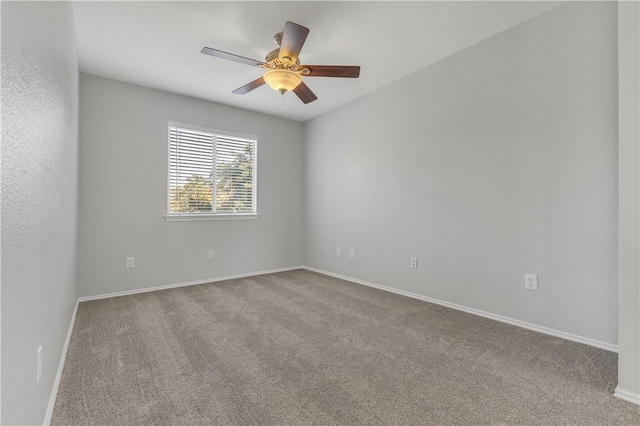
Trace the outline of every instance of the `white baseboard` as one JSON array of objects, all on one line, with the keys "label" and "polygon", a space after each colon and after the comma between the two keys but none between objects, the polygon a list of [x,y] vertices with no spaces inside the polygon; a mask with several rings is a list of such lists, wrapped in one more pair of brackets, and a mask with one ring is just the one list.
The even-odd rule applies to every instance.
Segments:
[{"label": "white baseboard", "polygon": [[624,400],[635,404],[640,405],[640,394],[636,394],[623,390],[618,387],[615,390],[614,394],[615,396]]},{"label": "white baseboard", "polygon": [[572,334],[515,319],[441,300],[401,290],[330,272],[307,266],[302,268],[315,272],[367,286],[390,292],[436,304],[458,310],[523,328],[573,341],[617,353],[618,349],[617,345],[612,344]]},{"label": "white baseboard", "polygon": [[67,335],[64,344],[59,365],[54,382],[43,424],[45,426],[49,426],[50,424],[53,412],[64,367],[67,353],[73,329],[78,308],[79,302],[76,300],[73,311]]},{"label": "white baseboard", "polygon": [[294,267],[290,267],[240,274],[206,279],[194,281],[171,284],[124,291],[91,296],[80,297],[76,300],[80,302],[115,297],[123,296],[154,291],[181,287],[204,284],[214,282],[261,275],[300,269],[305,268],[302,266],[296,266]]}]

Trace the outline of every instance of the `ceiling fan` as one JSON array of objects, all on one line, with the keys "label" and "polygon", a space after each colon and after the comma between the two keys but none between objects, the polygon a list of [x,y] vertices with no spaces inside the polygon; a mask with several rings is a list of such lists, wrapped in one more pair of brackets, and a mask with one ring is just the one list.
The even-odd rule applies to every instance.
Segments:
[{"label": "ceiling fan", "polygon": [[317,97],[302,80],[302,76],[309,77],[327,77],[358,78],[360,73],[360,66],[304,65],[300,65],[299,55],[310,29],[291,22],[286,22],[283,32],[275,34],[274,40],[279,47],[267,54],[265,61],[255,60],[207,47],[202,48],[201,53],[220,58],[266,69],[266,73],[261,77],[233,91],[234,94],[245,94],[265,84],[278,91],[284,95],[287,91],[293,91],[300,99],[305,104],[315,101]]}]

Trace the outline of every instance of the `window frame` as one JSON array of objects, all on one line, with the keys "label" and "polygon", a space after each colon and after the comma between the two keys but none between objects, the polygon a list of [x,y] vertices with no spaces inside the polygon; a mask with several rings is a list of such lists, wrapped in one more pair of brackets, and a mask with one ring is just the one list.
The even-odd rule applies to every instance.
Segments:
[{"label": "window frame", "polygon": [[[237,220],[256,219],[259,217],[257,199],[257,179],[258,137],[254,135],[225,131],[184,123],[170,121],[167,124],[167,155],[166,162],[167,166],[166,185],[166,201],[164,217],[166,221],[190,221],[213,220]],[[199,213],[187,212],[189,213],[170,212],[171,192],[170,174],[171,166],[170,149],[171,151],[170,134],[172,127],[179,128],[189,131],[201,132],[212,135],[214,139],[213,142],[215,144],[218,137],[235,138],[252,141],[254,145],[253,149],[252,190],[252,200],[253,212],[247,213],[219,213],[209,212]],[[213,160],[215,163],[215,145],[214,150]],[[215,192],[212,196],[212,203],[215,198]],[[214,174],[216,173],[215,167],[212,165]]]}]

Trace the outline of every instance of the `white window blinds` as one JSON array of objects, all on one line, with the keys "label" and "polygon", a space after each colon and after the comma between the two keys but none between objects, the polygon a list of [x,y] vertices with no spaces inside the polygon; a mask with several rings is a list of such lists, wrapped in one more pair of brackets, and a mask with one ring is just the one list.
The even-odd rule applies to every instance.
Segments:
[{"label": "white window blinds", "polygon": [[255,173],[256,167],[256,140],[169,126],[168,212],[169,215],[239,215],[256,213]]}]

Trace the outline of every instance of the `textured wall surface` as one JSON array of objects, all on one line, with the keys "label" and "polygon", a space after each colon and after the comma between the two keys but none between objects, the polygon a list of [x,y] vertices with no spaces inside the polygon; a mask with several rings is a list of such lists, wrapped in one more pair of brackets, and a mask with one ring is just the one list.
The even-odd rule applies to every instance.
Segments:
[{"label": "textured wall surface", "polygon": [[619,360],[619,382],[617,391],[624,391],[635,396],[635,400],[640,403],[640,277],[639,262],[640,250],[639,159],[640,129],[639,125],[640,109],[639,101],[640,91],[640,7],[638,2],[618,2],[619,102],[619,268],[619,316],[618,331],[620,355]]},{"label": "textured wall surface", "polygon": [[[79,296],[96,295],[294,266],[302,265],[303,179],[303,124],[85,74],[80,75],[80,181],[78,275]],[[164,218],[167,200],[167,126],[169,121],[232,132],[257,136],[258,174],[257,178],[259,219],[254,220],[228,220],[167,222]],[[135,268],[125,269],[125,258],[135,256]],[[215,260],[207,260],[209,249],[215,250]]]},{"label": "textured wall surface", "polygon": [[[617,19],[615,3],[576,2],[564,5],[458,53],[359,100],[306,123],[306,265],[454,303],[611,344],[617,343]],[[539,274],[539,292],[524,290],[524,273]],[[409,269],[409,257],[418,257],[418,269]],[[348,248],[355,248],[355,260],[345,255]],[[335,256],[335,246],[343,247],[342,257]]]},{"label": "textured wall surface", "polygon": [[[42,424],[58,367],[76,296],[75,268],[77,192],[77,170],[78,68],[71,5],[64,2],[2,2],[2,289],[2,424]],[[36,385],[35,364],[38,345],[42,345],[43,366],[41,383]]]}]

